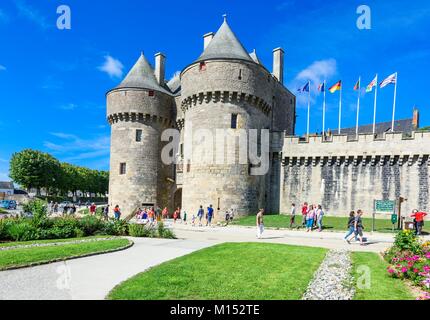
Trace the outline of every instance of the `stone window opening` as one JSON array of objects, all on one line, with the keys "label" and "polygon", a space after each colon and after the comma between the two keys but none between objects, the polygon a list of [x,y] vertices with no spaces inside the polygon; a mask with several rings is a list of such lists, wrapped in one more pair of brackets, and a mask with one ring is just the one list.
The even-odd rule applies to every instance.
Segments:
[{"label": "stone window opening", "polygon": [[239,74],[238,79],[241,80],[242,80],[242,69],[239,69]]},{"label": "stone window opening", "polygon": [[206,63],[204,62],[200,62],[199,69],[199,71],[205,71],[206,69]]},{"label": "stone window opening", "polygon": [[119,172],[120,175],[125,175],[126,173],[126,163],[120,163],[120,167]]},{"label": "stone window opening", "polygon": [[231,114],[231,129],[237,129],[238,125],[238,114]]},{"label": "stone window opening", "polygon": [[186,167],[187,173],[189,173],[191,169],[191,164],[189,160],[187,163],[187,169]]},{"label": "stone window opening", "polygon": [[143,131],[141,129],[137,129],[136,132],[136,136],[135,138],[136,142],[140,142],[142,141],[142,137]]},{"label": "stone window opening", "polygon": [[151,91],[148,91],[148,96],[153,97],[155,96],[155,92],[153,90],[149,90]]}]

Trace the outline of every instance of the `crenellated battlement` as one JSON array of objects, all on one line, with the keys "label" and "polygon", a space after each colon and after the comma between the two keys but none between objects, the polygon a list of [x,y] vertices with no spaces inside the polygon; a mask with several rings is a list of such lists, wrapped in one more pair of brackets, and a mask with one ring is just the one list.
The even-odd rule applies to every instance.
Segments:
[{"label": "crenellated battlement", "polygon": [[133,122],[148,123],[152,122],[155,123],[159,123],[165,127],[175,127],[175,122],[168,118],[153,114],[134,112],[123,112],[119,113],[110,114],[107,118],[110,125],[121,121],[128,122]]},{"label": "crenellated battlement", "polygon": [[272,109],[269,103],[263,99],[257,96],[247,93],[240,92],[222,91],[206,91],[191,95],[183,99],[181,106],[183,112],[185,112],[192,107],[200,104],[213,102],[215,103],[219,102],[224,103],[247,103],[254,106],[259,109],[267,116],[269,115]]},{"label": "crenellated battlement", "polygon": [[416,159],[413,163],[422,161],[427,159],[430,152],[430,132],[412,132],[411,136],[406,136],[402,133],[385,133],[382,138],[376,138],[371,134],[360,134],[357,139],[344,135],[336,135],[324,138],[321,136],[310,136],[308,140],[303,140],[299,137],[295,136],[287,136],[284,138],[283,155],[284,159],[288,158],[288,163],[298,163],[299,159],[309,159],[311,160],[303,160],[303,164],[307,162],[313,163],[317,162],[321,164],[342,163],[351,164],[358,163],[367,164],[384,163],[387,161],[391,164],[397,163],[401,164],[406,163],[411,163],[412,159]]}]

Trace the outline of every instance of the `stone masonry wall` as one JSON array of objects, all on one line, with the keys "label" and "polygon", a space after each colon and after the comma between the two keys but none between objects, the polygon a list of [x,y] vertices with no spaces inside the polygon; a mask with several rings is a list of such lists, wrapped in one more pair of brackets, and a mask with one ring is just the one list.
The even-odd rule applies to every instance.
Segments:
[{"label": "stone masonry wall", "polygon": [[281,170],[281,212],[289,213],[292,201],[299,205],[305,201],[316,204],[322,204],[327,214],[336,215],[347,215],[350,210],[363,209],[366,215],[371,215],[373,211],[373,200],[394,200],[401,196],[408,199],[402,206],[402,213],[408,214],[414,209],[429,210],[429,175],[430,133],[426,133],[414,133],[412,138],[404,139],[401,133],[387,133],[383,139],[375,140],[372,135],[360,135],[358,141],[348,141],[348,136],[334,136],[333,141],[323,142],[321,137],[310,137],[310,142],[300,142],[298,137],[287,137],[284,142],[283,157],[283,164]]}]

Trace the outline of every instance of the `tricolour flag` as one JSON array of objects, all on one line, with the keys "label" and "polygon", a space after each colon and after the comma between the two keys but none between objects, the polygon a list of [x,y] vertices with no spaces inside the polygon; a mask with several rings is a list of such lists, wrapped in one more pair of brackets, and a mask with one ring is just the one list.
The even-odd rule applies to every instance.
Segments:
[{"label": "tricolour flag", "polygon": [[332,94],[333,93],[336,91],[341,90],[341,80],[336,83],[336,84],[329,88],[329,90]]},{"label": "tricolour flag", "polygon": [[373,86],[374,88],[377,84],[377,76],[375,76],[375,77],[369,84],[366,88],[366,92],[371,92],[373,90]]},{"label": "tricolour flag", "polygon": [[395,73],[391,75],[384,80],[380,83],[380,88],[383,88],[389,84],[395,84],[397,80],[397,73]]},{"label": "tricolour flag", "polygon": [[358,80],[354,87],[354,91],[356,91],[360,89],[360,80]]},{"label": "tricolour flag", "polygon": [[318,89],[318,91],[323,92],[325,91],[325,85],[326,84],[323,83],[319,84]]},{"label": "tricolour flag", "polygon": [[298,92],[309,92],[309,84],[311,83],[307,82],[305,86],[302,88],[300,88],[299,87]]}]

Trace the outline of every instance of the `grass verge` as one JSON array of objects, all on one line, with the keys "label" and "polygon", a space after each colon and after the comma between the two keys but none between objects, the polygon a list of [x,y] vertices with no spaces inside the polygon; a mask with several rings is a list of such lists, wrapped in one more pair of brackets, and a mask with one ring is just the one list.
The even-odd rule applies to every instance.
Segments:
[{"label": "grass verge", "polygon": [[[325,216],[323,220],[323,226],[325,231],[346,231],[348,218],[346,217]],[[290,228],[290,215],[265,215],[264,222],[266,227],[279,228]],[[391,220],[387,219],[375,219],[375,231],[382,232],[392,232],[392,227]],[[244,226],[255,226],[255,215],[245,216],[247,217],[240,218],[233,222],[233,224]],[[372,218],[363,218],[363,223],[365,227],[365,232],[370,232],[372,228]],[[302,215],[296,215],[295,224],[296,226],[300,226],[302,223]],[[430,233],[430,228],[426,225],[423,230]]]},{"label": "grass verge", "polygon": [[171,260],[133,277],[114,288],[108,296],[109,299],[132,300],[142,300],[181,299],[188,300],[199,299],[208,300],[212,299],[229,300],[249,299],[254,300],[271,300],[275,299],[296,300],[301,298],[313,276],[325,256],[326,249],[263,243],[226,243],[197,251],[188,255]]},{"label": "grass verge", "polygon": [[15,249],[0,251],[0,270],[11,269],[63,260],[109,251],[123,248],[129,245],[130,243],[129,239],[119,238],[118,239],[108,240],[104,240],[93,242],[86,242],[75,244],[70,244],[58,246],[50,246],[38,247]]},{"label": "grass verge", "polygon": [[[414,299],[410,289],[407,286],[402,280],[391,278],[386,271],[387,264],[378,254],[374,253],[354,252],[352,254],[353,270],[353,274],[356,281],[356,292],[354,300],[410,300]],[[370,287],[363,286],[364,273],[360,270],[370,270]],[[361,290],[358,286],[362,286]]]},{"label": "grass verge", "polygon": [[80,237],[76,238],[56,239],[43,240],[25,241],[16,241],[4,242],[0,242],[0,248],[11,247],[28,245],[39,244],[59,243],[64,242],[70,242],[78,240],[88,240],[102,238],[114,238],[114,236],[104,235],[97,235],[99,236]]}]

